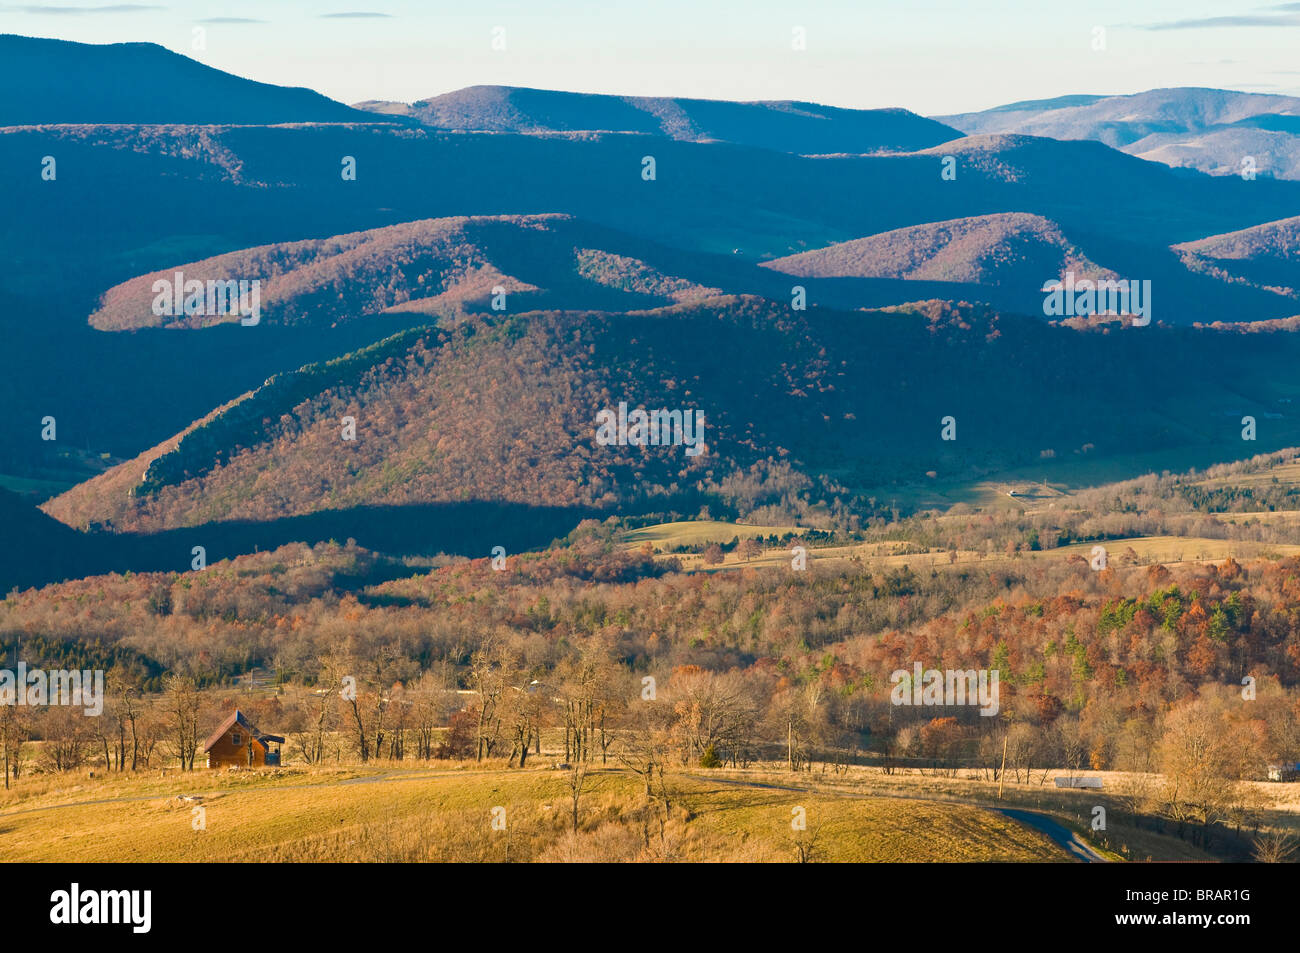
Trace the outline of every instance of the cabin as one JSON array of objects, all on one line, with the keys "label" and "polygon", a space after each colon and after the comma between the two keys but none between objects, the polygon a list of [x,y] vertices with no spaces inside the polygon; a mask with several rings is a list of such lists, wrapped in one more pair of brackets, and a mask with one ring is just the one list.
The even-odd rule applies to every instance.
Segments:
[{"label": "cabin", "polygon": [[279,765],[281,761],[281,746],[285,741],[284,737],[263,733],[251,724],[241,711],[236,710],[208,737],[203,746],[207,759],[207,768],[219,768],[223,766],[258,767]]},{"label": "cabin", "polygon": [[1300,778],[1300,764],[1270,764],[1267,769],[1267,776],[1269,781],[1278,782],[1293,782]]}]

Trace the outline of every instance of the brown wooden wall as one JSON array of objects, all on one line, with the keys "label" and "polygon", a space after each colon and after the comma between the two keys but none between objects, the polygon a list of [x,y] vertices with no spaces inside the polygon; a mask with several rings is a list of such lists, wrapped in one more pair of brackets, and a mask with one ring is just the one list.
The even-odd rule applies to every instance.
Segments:
[{"label": "brown wooden wall", "polygon": [[[213,768],[232,765],[249,766],[248,748],[250,733],[240,725],[228,730],[208,751],[208,767]],[[254,740],[252,744],[252,767],[264,766],[266,749],[262,744]],[[237,749],[233,744],[232,739],[235,734],[240,734],[241,744]]]}]

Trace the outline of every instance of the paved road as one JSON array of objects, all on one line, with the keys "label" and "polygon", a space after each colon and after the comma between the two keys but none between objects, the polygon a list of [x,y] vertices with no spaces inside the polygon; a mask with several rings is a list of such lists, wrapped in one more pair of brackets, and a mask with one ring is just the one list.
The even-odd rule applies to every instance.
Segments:
[{"label": "paved road", "polygon": [[1048,815],[1019,809],[996,809],[1003,815],[1042,833],[1083,862],[1090,863],[1104,863],[1108,861],[1074,832]]}]

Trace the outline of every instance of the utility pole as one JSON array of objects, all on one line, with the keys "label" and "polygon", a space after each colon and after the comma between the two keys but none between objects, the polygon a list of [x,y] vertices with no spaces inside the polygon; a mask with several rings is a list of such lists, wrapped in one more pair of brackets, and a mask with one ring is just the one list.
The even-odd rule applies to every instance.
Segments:
[{"label": "utility pole", "polygon": [[1004,736],[1004,742],[1001,766],[999,773],[999,777],[998,800],[1002,799],[1003,785],[1004,780],[1007,749],[1009,738],[1009,733]]}]

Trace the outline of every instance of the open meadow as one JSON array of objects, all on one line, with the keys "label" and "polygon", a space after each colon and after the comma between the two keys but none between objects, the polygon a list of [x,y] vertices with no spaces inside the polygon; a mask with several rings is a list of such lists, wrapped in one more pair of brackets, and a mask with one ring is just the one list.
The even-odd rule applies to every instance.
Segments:
[{"label": "open meadow", "polygon": [[[387,861],[688,860],[777,862],[810,859],[830,861],[991,862],[1069,860],[1069,854],[1043,834],[976,803],[928,799],[918,783],[885,785],[864,776],[832,783],[770,770],[692,771],[668,775],[669,810],[646,817],[638,779],[621,769],[588,769],[580,792],[578,830],[574,835],[572,770],[402,767],[283,769],[160,776],[61,779],[6,798],[0,811],[0,854],[12,861]],[[806,831],[791,827],[800,808],[806,818]]]}]

